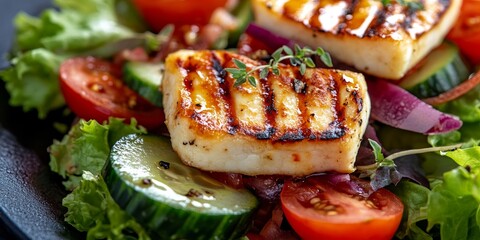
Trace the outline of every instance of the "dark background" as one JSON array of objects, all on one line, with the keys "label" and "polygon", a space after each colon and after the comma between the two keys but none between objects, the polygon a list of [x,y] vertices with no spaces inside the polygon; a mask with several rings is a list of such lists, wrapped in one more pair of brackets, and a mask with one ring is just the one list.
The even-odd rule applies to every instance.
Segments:
[{"label": "dark background", "polygon": [[[82,236],[62,220],[65,210],[61,205],[61,200],[66,194],[61,184],[61,178],[49,170],[47,147],[52,144],[53,139],[60,139],[62,135],[53,126],[53,122],[68,120],[58,118],[62,115],[58,112],[49,115],[48,119],[38,120],[36,112],[24,113],[21,108],[15,108],[8,105],[9,96],[5,89],[4,82],[0,79],[0,239],[74,239]],[[38,15],[41,10],[51,6],[51,0],[0,0],[0,70],[8,66],[6,54],[11,47],[14,34],[13,19],[18,12],[23,11],[33,15]]]}]

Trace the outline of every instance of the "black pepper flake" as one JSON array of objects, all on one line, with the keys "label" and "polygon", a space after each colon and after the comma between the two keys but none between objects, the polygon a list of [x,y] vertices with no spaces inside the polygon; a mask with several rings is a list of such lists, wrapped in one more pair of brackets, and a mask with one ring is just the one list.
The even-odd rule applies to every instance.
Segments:
[{"label": "black pepper flake", "polygon": [[160,167],[162,167],[164,169],[169,169],[170,167],[170,163],[169,162],[161,161],[159,163]]},{"label": "black pepper flake", "polygon": [[142,179],[142,184],[147,185],[151,185],[152,184],[152,180],[148,178],[144,178],[146,179]]},{"label": "black pepper flake", "polygon": [[306,88],[306,84],[302,81],[297,79],[294,79],[293,83],[293,87],[295,92],[300,94],[301,93],[305,93]]},{"label": "black pepper flake", "polygon": [[203,194],[199,191],[194,189],[190,189],[188,193],[184,196],[190,197],[188,198],[201,197],[202,195]]},{"label": "black pepper flake", "polygon": [[214,192],[207,190],[204,189],[204,192],[208,195],[214,195]]}]

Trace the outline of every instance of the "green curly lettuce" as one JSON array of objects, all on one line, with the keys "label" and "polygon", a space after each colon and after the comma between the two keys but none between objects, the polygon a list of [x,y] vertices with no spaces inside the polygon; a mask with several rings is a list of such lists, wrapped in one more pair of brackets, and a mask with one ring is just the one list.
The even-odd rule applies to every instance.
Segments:
[{"label": "green curly lettuce", "polygon": [[446,103],[438,107],[437,107],[440,111],[452,114],[457,116],[464,122],[480,122],[480,86],[478,86],[459,98],[452,101]]},{"label": "green curly lettuce", "polygon": [[435,226],[440,226],[440,236],[442,240],[455,240],[480,239],[480,177],[478,174],[479,171],[472,172],[462,167],[457,168],[445,173],[442,180],[438,180],[436,184],[433,185],[432,190],[429,196],[427,206],[427,213],[428,225],[427,230],[431,229]]},{"label": "green curly lettuce", "polygon": [[421,185],[408,181],[403,180],[393,188],[390,189],[401,199],[404,204],[404,212],[403,216],[402,221],[396,234],[397,238],[402,239],[406,238],[409,239],[413,239],[432,240],[432,236],[427,233],[419,226],[419,222],[423,221],[427,219],[427,214],[426,209],[428,198],[430,191],[429,189]]},{"label": "green curly lettuce", "polygon": [[56,109],[65,105],[58,85],[58,72],[61,62],[67,58],[77,56],[93,56],[107,58],[122,50],[137,47],[148,47],[155,35],[147,32],[141,34],[135,31],[132,26],[137,30],[141,29],[140,24],[131,24],[138,18],[132,17],[133,7],[124,0],[85,0],[81,1],[67,0],[55,0],[56,9],[51,8],[43,11],[39,17],[34,17],[21,12],[13,19],[16,32],[14,44],[11,54],[10,67],[0,71],[0,78],[6,82],[6,88],[11,97],[10,105],[23,107],[24,111],[37,110],[39,118],[45,118],[49,111]]},{"label": "green curly lettuce", "polygon": [[111,196],[105,183],[101,176],[95,175],[90,172],[85,171],[78,187],[63,199],[63,206],[67,208],[67,212],[65,215],[65,221],[72,225],[78,230],[83,232],[87,232],[87,239],[133,239],[146,240],[150,238],[142,226],[135,221],[136,220],[118,206]]},{"label": "green curly lettuce", "polygon": [[143,127],[139,127],[133,118],[130,124],[126,124],[120,119],[114,118],[110,118],[108,123],[101,124],[94,120],[85,121],[81,120],[72,127],[69,132],[61,141],[55,140],[49,149],[50,155],[50,169],[66,179],[63,183],[67,190],[72,190],[78,186],[84,171],[88,171],[94,174],[100,174],[110,152],[111,146],[119,139],[123,136],[133,133],[147,133]]},{"label": "green curly lettuce", "polygon": [[16,29],[16,39],[15,43],[16,51],[24,52],[39,48],[43,48],[59,54],[67,54],[81,53],[94,48],[114,42],[120,39],[130,37],[136,34],[134,31],[118,22],[116,13],[114,0],[87,0],[83,1],[63,0],[56,0],[55,3],[59,10],[53,9],[45,9],[38,18],[30,16],[24,13],[18,14],[14,21]]},{"label": "green curly lettuce", "polygon": [[0,71],[0,78],[4,79],[6,88],[10,95],[9,104],[13,106],[22,106],[24,111],[28,111],[36,109],[40,118],[46,117],[47,113],[52,110],[60,107],[65,104],[63,97],[60,93],[58,81],[58,71],[60,64],[66,57],[57,55],[45,49],[34,49],[13,59],[12,64],[16,67],[10,67],[3,71]]}]

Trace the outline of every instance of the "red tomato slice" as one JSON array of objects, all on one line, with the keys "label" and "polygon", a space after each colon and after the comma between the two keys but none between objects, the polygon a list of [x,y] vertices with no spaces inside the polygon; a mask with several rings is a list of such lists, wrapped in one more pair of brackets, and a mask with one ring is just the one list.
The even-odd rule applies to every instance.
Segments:
[{"label": "red tomato slice", "polygon": [[[381,189],[374,192],[366,181],[352,177],[343,182],[333,183],[331,175],[311,176],[302,181],[286,181],[281,194],[282,208],[287,219],[292,227],[302,239],[318,239],[341,240],[354,239],[358,240],[369,239],[381,240],[391,239],[399,226],[403,212],[403,205],[400,199],[386,189]],[[373,193],[368,196],[369,191]]]},{"label": "red tomato slice", "polygon": [[467,58],[475,64],[480,64],[480,48],[478,47],[480,42],[480,0],[464,0],[462,5],[460,14],[455,24],[446,38],[456,43]]},{"label": "red tomato slice", "polygon": [[214,10],[220,7],[224,7],[227,0],[152,0],[133,0],[134,4],[147,23],[149,24],[154,31],[160,31],[166,24],[173,24],[177,26],[188,25],[204,25],[208,23],[210,19],[210,17]]},{"label": "red tomato slice", "polygon": [[165,119],[163,109],[156,107],[127,87],[120,78],[120,70],[118,66],[106,61],[91,57],[85,58],[74,58],[64,61],[60,67],[60,87],[67,104],[78,117],[85,119],[94,119],[101,123],[107,120],[110,116],[114,117],[123,118],[128,121],[132,118],[135,118],[139,124],[149,129],[153,129],[162,125]]}]

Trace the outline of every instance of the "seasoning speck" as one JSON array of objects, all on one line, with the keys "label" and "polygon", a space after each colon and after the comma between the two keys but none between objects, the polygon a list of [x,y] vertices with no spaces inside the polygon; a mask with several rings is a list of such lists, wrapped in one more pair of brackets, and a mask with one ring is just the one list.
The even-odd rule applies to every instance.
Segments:
[{"label": "seasoning speck", "polygon": [[142,183],[145,185],[151,185],[152,184],[152,180],[148,178],[144,178],[146,179],[142,179]]},{"label": "seasoning speck", "polygon": [[197,190],[193,189],[190,189],[188,193],[185,195],[190,198],[197,197],[201,197],[202,195],[202,193]]},{"label": "seasoning speck", "polygon": [[164,169],[169,169],[170,167],[170,163],[169,162],[161,161],[159,163],[160,167],[162,167]]},{"label": "seasoning speck", "polygon": [[294,79],[293,84],[293,85],[295,92],[301,94],[299,93],[304,93],[306,89],[306,85],[303,81],[296,79]]}]

